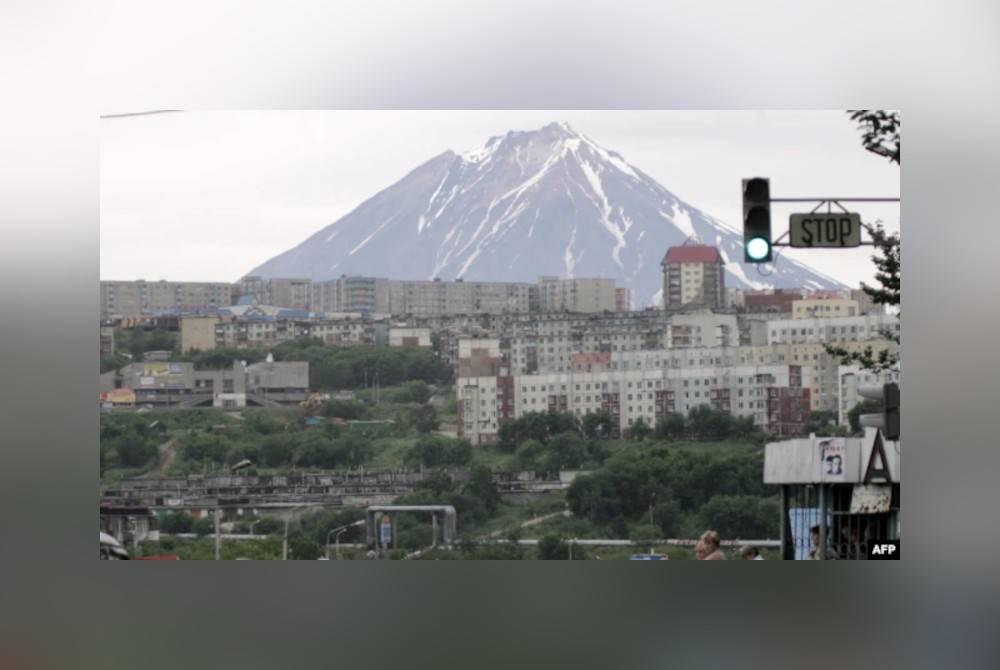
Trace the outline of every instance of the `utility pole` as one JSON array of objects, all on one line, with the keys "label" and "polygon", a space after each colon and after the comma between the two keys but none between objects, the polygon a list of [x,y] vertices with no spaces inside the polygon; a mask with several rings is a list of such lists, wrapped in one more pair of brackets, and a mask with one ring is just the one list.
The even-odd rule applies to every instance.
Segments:
[{"label": "utility pole", "polygon": [[215,508],[215,560],[221,560],[221,509],[217,504]]}]

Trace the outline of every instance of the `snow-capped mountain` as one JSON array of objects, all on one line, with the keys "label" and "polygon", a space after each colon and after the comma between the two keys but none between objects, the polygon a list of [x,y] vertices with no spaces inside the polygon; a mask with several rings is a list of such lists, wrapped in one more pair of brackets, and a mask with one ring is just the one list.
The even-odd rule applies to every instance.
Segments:
[{"label": "snow-capped mountain", "polygon": [[759,275],[756,266],[742,264],[742,234],[682,200],[614,152],[603,148],[565,124],[552,123],[538,130],[493,137],[480,149],[460,154],[446,150],[295,247],[254,268],[249,274],[271,277],[307,277],[319,282],[346,274],[405,279],[456,279],[492,281],[536,281],[539,276],[616,278],[618,285],[632,288],[636,306],[655,304],[662,295],[661,261],[667,249],[689,240],[717,246],[727,264],[727,286],[750,288],[778,287],[843,288],[842,284],[786,257],[781,258],[769,276]]}]

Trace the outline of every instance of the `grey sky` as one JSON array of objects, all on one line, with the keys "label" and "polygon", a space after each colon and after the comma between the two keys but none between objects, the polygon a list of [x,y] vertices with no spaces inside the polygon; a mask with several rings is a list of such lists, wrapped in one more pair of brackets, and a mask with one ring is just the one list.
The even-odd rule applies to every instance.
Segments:
[{"label": "grey sky", "polygon": [[[480,147],[489,137],[510,131],[536,129],[552,121],[565,121],[601,145],[616,152],[684,200],[738,229],[741,225],[740,178],[757,175],[771,177],[772,196],[886,197],[899,195],[899,168],[861,149],[858,131],[841,111],[560,111],[342,111],[182,112],[101,120],[101,278],[234,281],[254,266],[291,247],[348,212],[425,161],[447,149],[464,151]],[[785,252],[850,285],[872,278],[871,248],[850,250]],[[890,230],[898,230],[898,205],[869,204],[853,207],[868,221],[881,218]],[[775,235],[787,227],[787,214],[804,206],[774,205]]]}]

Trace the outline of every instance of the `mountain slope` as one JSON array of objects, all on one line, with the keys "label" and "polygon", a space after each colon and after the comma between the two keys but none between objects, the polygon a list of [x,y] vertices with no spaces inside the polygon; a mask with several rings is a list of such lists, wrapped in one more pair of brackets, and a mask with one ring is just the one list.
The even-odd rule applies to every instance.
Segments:
[{"label": "mountain slope", "polygon": [[513,132],[491,138],[482,149],[459,155],[448,151],[432,159],[297,246],[253,269],[250,273],[266,277],[293,276],[323,280],[353,274],[403,279],[459,278],[495,281],[534,281],[542,275],[615,278],[620,286],[632,287],[636,306],[646,306],[659,298],[662,281],[660,262],[668,248],[691,239],[718,246],[727,262],[727,285],[745,288],[781,287],[842,288],[840,283],[785,257],[768,277],[758,274],[755,266],[742,264],[742,234],[686,203],[612,151],[603,148],[566,125],[553,123],[537,131]]}]

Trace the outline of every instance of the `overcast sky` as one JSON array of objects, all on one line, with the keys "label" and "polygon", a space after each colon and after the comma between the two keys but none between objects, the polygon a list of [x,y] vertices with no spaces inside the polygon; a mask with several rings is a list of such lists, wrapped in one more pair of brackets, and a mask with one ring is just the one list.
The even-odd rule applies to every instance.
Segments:
[{"label": "overcast sky", "polygon": [[[101,119],[101,279],[235,281],[258,264],[294,246],[447,148],[460,152],[481,147],[489,137],[511,130],[534,130],[552,121],[563,121],[648,174],[682,199],[738,230],[742,226],[740,179],[757,175],[771,178],[771,197],[898,197],[899,167],[861,149],[858,130],[843,111],[821,111],[341,111],[185,112]],[[784,252],[850,285],[872,280],[871,247],[848,250]],[[869,204],[852,206],[867,221],[882,219],[889,230],[899,230],[899,205]],[[773,230],[776,237],[787,228],[787,214],[813,206],[773,205]]]}]

